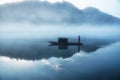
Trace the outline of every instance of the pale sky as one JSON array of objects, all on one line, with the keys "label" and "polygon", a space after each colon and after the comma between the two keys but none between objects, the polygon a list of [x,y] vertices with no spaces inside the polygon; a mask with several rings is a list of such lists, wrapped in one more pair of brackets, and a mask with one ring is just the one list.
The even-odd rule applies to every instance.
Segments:
[{"label": "pale sky", "polygon": [[[60,1],[58,2],[67,1],[73,4],[77,7],[81,9],[82,9],[89,6],[95,7],[99,9],[104,12],[109,13],[111,15],[113,15],[120,18],[120,0],[40,0],[43,1],[48,1],[53,3],[56,2]],[[0,4],[11,3],[16,2],[27,1],[25,0],[0,0]],[[31,1],[36,1],[34,0],[28,0]]]}]

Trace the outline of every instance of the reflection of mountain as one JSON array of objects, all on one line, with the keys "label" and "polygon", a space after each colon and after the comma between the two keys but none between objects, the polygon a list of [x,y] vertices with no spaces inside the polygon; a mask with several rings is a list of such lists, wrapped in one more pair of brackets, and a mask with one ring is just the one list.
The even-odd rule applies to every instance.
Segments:
[{"label": "reflection of mountain", "polygon": [[15,22],[13,21],[19,22],[17,21],[22,22],[27,22],[43,24],[46,23],[62,24],[66,23],[77,24],[82,24],[86,23],[91,24],[120,24],[120,19],[107,14],[100,11],[94,8],[92,8],[90,7],[83,10],[80,10],[71,4],[66,2],[60,3],[56,3],[54,4],[46,2],[29,1],[26,2],[18,3],[7,4],[3,5],[0,6],[0,21],[3,22],[7,22],[5,21],[11,22]]},{"label": "reflection of mountain", "polygon": [[48,46],[48,45],[47,41],[31,40],[22,40],[12,41],[13,40],[6,42],[6,41],[2,43],[0,43],[1,44],[0,49],[0,56],[6,56],[12,58],[21,59],[30,60],[34,60],[45,59],[43,58],[47,59],[53,57],[54,57],[61,58],[59,57],[66,58],[70,57],[74,54],[75,50],[74,49],[66,51],[60,51],[55,47],[52,48]]},{"label": "reflection of mountain", "polygon": [[[77,51],[77,46],[71,47],[70,46],[68,50],[60,50],[59,51],[58,46],[51,47],[47,45],[49,45],[48,41],[44,40],[46,41],[36,40],[21,40],[13,41],[15,40],[9,41],[11,40],[3,42],[1,40],[0,47],[0,56],[4,56],[12,58],[20,59],[31,60],[36,60],[45,59],[43,58],[47,59],[52,57],[61,58],[59,57],[64,58],[68,58],[74,55]],[[81,47],[81,50],[88,52],[92,52],[97,50],[98,48],[99,50],[99,47],[95,47],[94,45],[94,47],[90,46],[91,47],[87,46],[89,47]]]}]

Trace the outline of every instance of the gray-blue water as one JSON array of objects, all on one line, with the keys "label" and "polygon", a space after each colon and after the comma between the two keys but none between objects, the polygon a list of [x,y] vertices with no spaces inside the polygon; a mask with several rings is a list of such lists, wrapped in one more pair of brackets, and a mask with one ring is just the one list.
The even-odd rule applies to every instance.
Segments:
[{"label": "gray-blue water", "polygon": [[[72,26],[68,25],[62,25],[56,26],[58,25],[52,26],[53,25],[47,26],[43,25],[17,24],[4,24],[0,26],[0,80],[111,80],[115,79],[118,80],[120,79],[119,74],[120,76],[120,62],[119,64],[120,56],[120,48],[119,50],[120,44],[120,27],[118,26],[93,26],[83,25],[79,26],[73,25]],[[68,50],[59,50],[57,46],[56,47],[54,46],[50,47],[48,41],[57,41],[59,37],[65,37],[69,39],[69,41],[73,41],[77,42],[77,38],[79,34],[81,37],[81,42],[86,45],[85,46],[81,46],[81,48],[80,52],[77,52],[77,46],[71,47],[70,46]]]}]

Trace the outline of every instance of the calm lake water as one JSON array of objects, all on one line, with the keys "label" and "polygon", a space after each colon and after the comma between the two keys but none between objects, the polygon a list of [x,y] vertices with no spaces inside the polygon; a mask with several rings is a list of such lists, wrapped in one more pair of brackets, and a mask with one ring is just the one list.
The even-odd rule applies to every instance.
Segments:
[{"label": "calm lake water", "polygon": [[[119,49],[120,45],[119,40],[120,42],[120,31],[119,27],[113,26],[48,26],[22,25],[10,25],[12,26],[7,25],[3,25],[0,29],[0,80],[53,80],[71,80],[80,79],[84,80],[93,79],[93,80],[101,78],[106,79],[119,79],[120,71],[120,65],[119,60],[120,54],[118,54],[120,51]],[[58,41],[59,36],[60,37],[64,37],[69,39],[69,41],[76,42],[79,34],[81,37],[81,42],[85,45],[80,47],[80,52],[78,52],[78,46],[70,47],[66,50],[60,50],[59,51],[58,46],[49,46],[49,42],[47,41]]]}]

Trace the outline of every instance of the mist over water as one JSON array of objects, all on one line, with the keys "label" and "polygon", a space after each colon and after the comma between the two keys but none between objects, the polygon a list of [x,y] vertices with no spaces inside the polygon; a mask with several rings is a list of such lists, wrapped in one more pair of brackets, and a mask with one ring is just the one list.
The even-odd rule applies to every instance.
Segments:
[{"label": "mist over water", "polygon": [[59,50],[57,46],[53,47],[47,46],[51,44],[47,41],[58,41],[58,38],[61,37],[68,38],[70,42],[78,42],[78,37],[80,34],[81,42],[85,46],[81,46],[81,51],[89,52],[93,52],[100,48],[104,47],[109,45],[120,41],[120,33],[119,26],[110,26],[106,25],[102,26],[82,25],[43,25],[37,25],[25,23],[20,24],[16,23],[15,24],[9,23],[7,24],[2,24],[0,28],[0,48],[1,56],[6,56],[12,58],[22,59],[31,60],[37,60],[45,58],[46,59],[53,57],[57,57],[58,58],[60,57],[65,58],[69,58],[77,52],[77,46],[75,47],[69,47],[69,49],[67,50]]},{"label": "mist over water", "polygon": [[[13,3],[0,5],[0,80],[120,80],[120,42],[120,19],[108,14],[110,13],[105,13],[101,11],[96,8],[90,7],[83,9],[79,9],[72,4],[67,2],[50,3],[46,1],[38,1],[28,0],[23,2],[17,3]],[[68,49],[61,50],[60,46],[49,46],[51,41],[57,41],[61,38],[68,38],[68,42],[79,42],[79,34],[80,36],[80,42],[84,45],[78,46],[68,46]],[[104,5],[99,5],[102,6]]]},{"label": "mist over water", "polygon": [[106,38],[106,39],[110,38],[114,36],[115,40],[118,36],[120,31],[119,29],[119,26],[113,26],[107,25],[99,26],[95,25],[97,26],[87,25],[37,25],[24,23],[24,24],[22,23],[18,24],[20,23],[13,24],[9,23],[7,24],[2,24],[0,27],[0,38],[8,38],[12,39],[13,37],[13,39],[22,38],[24,39],[29,38],[45,38],[43,39],[47,38],[60,37],[64,36],[62,37],[69,37],[69,36],[71,37],[80,35],[83,36],[93,38],[91,37],[96,38]]},{"label": "mist over water", "polygon": [[[108,25],[102,26],[78,25],[35,25],[24,23],[26,24],[19,24],[15,23],[17,24],[2,24],[0,27],[0,62],[1,66],[0,71],[0,80],[13,80],[17,79],[22,80],[41,80],[39,79],[46,80],[74,80],[72,79],[81,80],[79,79],[86,80],[103,80],[101,79],[112,80],[114,79],[119,80],[120,78],[119,76],[120,72],[120,65],[119,60],[120,54],[119,56],[120,49],[119,51],[120,43],[120,31],[119,26],[106,26]],[[78,54],[77,49],[77,47],[71,47],[70,46],[68,50],[59,50],[57,46],[52,47],[48,46],[49,44],[48,40],[49,41],[57,41],[59,37],[64,37],[69,39],[69,41],[77,42],[78,35],[82,36],[81,37],[81,42],[86,45],[85,46],[81,46],[81,50]],[[103,45],[101,46],[96,46],[98,45]]]}]

